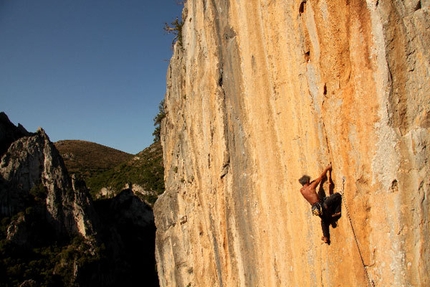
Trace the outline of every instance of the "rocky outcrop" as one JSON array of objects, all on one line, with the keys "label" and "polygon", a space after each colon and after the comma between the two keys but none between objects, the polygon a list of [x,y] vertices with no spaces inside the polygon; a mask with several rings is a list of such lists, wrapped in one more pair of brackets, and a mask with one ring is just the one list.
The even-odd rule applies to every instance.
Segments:
[{"label": "rocky outcrop", "polygon": [[11,123],[8,117],[4,112],[0,112],[0,155],[3,155],[8,149],[11,144],[15,141],[22,137],[31,135],[30,134],[21,124],[18,124],[17,128],[13,123]]},{"label": "rocky outcrop", "polygon": [[[234,1],[202,1],[188,0],[184,7],[181,43],[177,43],[167,74],[166,117],[162,126],[166,191],[158,200],[154,208],[157,229],[156,252],[161,286],[406,286],[429,286],[430,253],[426,240],[430,234],[428,214],[430,210],[429,150],[430,132],[430,54],[428,49],[430,22],[428,1]],[[300,186],[297,180],[304,172],[316,177],[330,161],[333,165],[334,191],[344,191],[342,216],[336,228],[331,230],[332,245],[322,245],[319,220],[311,215],[308,205],[299,192]],[[330,187],[323,185],[327,194]]]},{"label": "rocky outcrop", "polygon": [[48,220],[54,227],[57,233],[70,235],[79,234],[86,236],[93,234],[93,223],[95,219],[87,217],[93,214],[91,200],[84,184],[72,181],[68,175],[62,159],[58,152],[42,128],[33,135],[25,136],[12,143],[1,159],[0,174],[4,185],[0,193],[2,215],[10,216],[24,210],[31,194],[35,192],[40,192],[34,196],[42,197],[45,201],[46,211]]},{"label": "rocky outcrop", "polygon": [[70,177],[59,153],[42,128],[35,133],[20,134],[19,129],[8,121],[0,113],[0,146],[7,146],[7,151],[1,156],[0,173],[0,255],[0,269],[3,283],[10,286],[47,286],[131,286],[137,282],[144,282],[149,286],[158,286],[158,280],[155,268],[155,227],[152,208],[130,190],[125,190],[111,198],[93,202],[84,181],[74,176]]}]

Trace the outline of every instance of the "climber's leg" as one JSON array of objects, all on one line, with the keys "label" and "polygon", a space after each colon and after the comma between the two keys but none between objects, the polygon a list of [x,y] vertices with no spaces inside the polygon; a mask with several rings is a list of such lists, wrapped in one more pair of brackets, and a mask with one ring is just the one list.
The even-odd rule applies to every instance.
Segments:
[{"label": "climber's leg", "polygon": [[324,201],[324,205],[323,203],[324,208],[328,211],[327,213],[331,214],[332,217],[336,217],[341,215],[341,202],[342,198],[340,194],[339,193],[335,193],[325,198]]},{"label": "climber's leg", "polygon": [[329,227],[329,223],[325,221],[324,217],[322,215],[321,220],[321,224],[323,235],[323,237],[321,238],[324,242],[325,243],[330,244],[330,238]]}]

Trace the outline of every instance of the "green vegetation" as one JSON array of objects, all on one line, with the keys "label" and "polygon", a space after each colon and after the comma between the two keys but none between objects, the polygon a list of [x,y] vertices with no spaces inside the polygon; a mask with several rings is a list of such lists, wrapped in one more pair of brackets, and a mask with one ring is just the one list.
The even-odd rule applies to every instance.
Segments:
[{"label": "green vegetation", "polygon": [[158,114],[154,117],[153,121],[154,123],[155,129],[152,135],[154,136],[154,142],[156,142],[160,141],[161,125],[162,120],[166,117],[164,105],[165,104],[164,99],[160,102],[159,106],[159,110]]},{"label": "green vegetation", "polygon": [[[108,216],[109,222],[103,222],[103,226],[98,235],[103,243],[98,243],[94,238],[86,239],[79,235],[69,238],[64,237],[60,239],[42,216],[34,213],[27,215],[20,213],[10,218],[2,218],[0,225],[0,287],[19,286],[27,280],[31,280],[37,286],[59,287],[64,286],[132,286],[136,282],[147,282],[148,286],[158,286],[154,269],[155,261],[153,257],[155,238],[155,226],[150,226],[146,229],[137,227],[129,223],[121,230],[121,225],[114,217],[118,215],[119,211],[113,212],[108,207],[104,216]],[[28,240],[23,244],[18,244],[6,238],[7,228],[13,220],[25,215],[25,229],[28,233]],[[31,210],[38,210],[37,206],[32,206]],[[41,231],[38,226],[46,226]],[[114,246],[119,239],[119,246]]]},{"label": "green vegetation", "polygon": [[109,197],[113,196],[120,192],[128,184],[136,184],[142,187],[146,192],[138,195],[140,197],[152,206],[160,193],[164,192],[164,169],[162,160],[162,148],[160,142],[156,142],[135,156],[135,157],[128,161],[124,162],[113,168],[88,179],[87,181],[87,185],[94,199],[101,197],[99,195],[100,190],[104,187],[112,189],[114,192]]},{"label": "green vegetation", "polygon": [[2,282],[0,286],[19,286],[23,281],[31,279],[41,282],[41,281],[46,282],[46,286],[64,286],[63,278],[58,275],[54,275],[55,266],[59,263],[56,258],[61,249],[56,246],[47,246],[44,248],[36,248],[34,249],[24,248],[6,240],[0,240],[0,275],[2,279]]},{"label": "green vegetation", "polygon": [[[152,206],[160,193],[164,192],[164,172],[162,156],[162,149],[159,136],[160,125],[162,120],[165,116],[164,109],[164,100],[159,104],[159,112],[154,119],[154,124],[157,128],[154,132],[154,143],[149,147],[136,155],[133,155],[94,143],[77,140],[72,140],[60,141],[54,144],[63,158],[69,174],[74,174],[85,181],[94,200],[110,197],[114,196],[123,190],[128,184],[139,185],[144,191],[136,194],[143,200]],[[38,187],[33,192],[38,194],[37,197],[43,196],[43,191]],[[106,187],[109,191],[109,195],[105,195],[101,196],[100,191]]]},{"label": "green vegetation", "polygon": [[[41,184],[32,188],[28,197],[25,201],[24,210],[10,217],[1,217],[0,228],[0,279],[0,286],[18,286],[26,280],[34,280],[40,286],[70,286],[74,269],[78,266],[81,272],[97,271],[92,269],[94,262],[101,262],[105,246],[94,246],[80,236],[70,239],[64,236],[58,236],[51,225],[46,221],[46,208],[44,198],[46,198],[46,190]],[[14,226],[18,236],[17,240],[8,240],[7,235],[9,226]]]},{"label": "green vegetation", "polygon": [[133,155],[108,147],[90,142],[78,140],[63,140],[55,143],[55,145],[63,159],[68,171],[70,175],[74,174],[85,180],[108,170],[132,158]]},{"label": "green vegetation", "polygon": [[172,42],[172,46],[177,42],[182,48],[182,29],[184,24],[183,20],[179,20],[177,17],[174,21],[169,24],[165,22],[164,29],[167,33],[175,35],[174,36],[174,38]]},{"label": "green vegetation", "polygon": [[41,182],[39,185],[35,185],[30,191],[30,195],[33,197],[36,202],[46,199],[47,191],[45,187]]}]

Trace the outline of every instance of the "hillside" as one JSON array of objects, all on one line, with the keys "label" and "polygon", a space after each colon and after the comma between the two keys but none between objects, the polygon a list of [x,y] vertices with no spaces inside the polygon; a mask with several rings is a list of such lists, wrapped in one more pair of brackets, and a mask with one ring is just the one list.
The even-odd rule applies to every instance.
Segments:
[{"label": "hillside", "polygon": [[[164,191],[164,171],[162,159],[162,148],[160,142],[156,142],[136,155],[129,159],[112,168],[87,179],[87,184],[94,198],[110,197],[119,192],[127,186],[132,189],[134,193],[141,197],[148,203],[152,205],[160,194]],[[99,192],[104,188],[104,192]]]},{"label": "hillside", "polygon": [[105,146],[91,142],[79,140],[62,140],[55,143],[55,145],[63,159],[68,170],[69,174],[76,174],[82,176],[85,180],[89,178],[114,167],[134,157],[133,155]]},{"label": "hillside", "polygon": [[81,176],[85,181],[89,189],[93,199],[106,198],[110,198],[116,195],[124,189],[129,187],[146,202],[152,205],[160,194],[164,191],[164,172],[162,160],[162,150],[161,143],[157,142],[135,155],[130,154],[95,143],[78,140],[66,140],[56,142],[55,145],[63,158],[66,166],[70,174],[76,174]]}]

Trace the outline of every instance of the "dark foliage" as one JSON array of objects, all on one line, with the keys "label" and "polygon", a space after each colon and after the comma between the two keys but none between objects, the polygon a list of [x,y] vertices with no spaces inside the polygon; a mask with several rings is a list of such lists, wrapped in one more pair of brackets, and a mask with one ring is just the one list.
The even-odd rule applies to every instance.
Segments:
[{"label": "dark foliage", "polygon": [[177,18],[169,24],[167,23],[165,23],[164,29],[167,33],[175,35],[174,36],[174,38],[172,42],[172,48],[176,42],[182,47],[182,30],[184,23],[181,19],[180,21],[179,18]]},{"label": "dark foliage", "polygon": [[155,129],[152,135],[154,136],[154,142],[156,142],[160,141],[161,125],[162,121],[165,117],[166,116],[165,112],[164,103],[164,99],[160,102],[159,106],[159,110],[158,114],[154,117],[153,121],[154,123]]},{"label": "dark foliage", "polygon": [[[158,286],[158,279],[155,267],[155,226],[153,222],[143,225],[126,217],[131,199],[140,202],[142,208],[151,209],[147,205],[130,192],[130,199],[121,204],[114,204],[116,198],[98,201],[94,204],[101,221],[100,228],[97,240],[93,238],[89,240],[77,235],[73,237],[59,238],[46,219],[46,210],[43,202],[32,195],[25,210],[11,217],[2,217],[0,224],[0,286],[18,286],[24,282],[30,280],[40,286],[132,286],[137,282],[144,282],[146,286]],[[8,227],[20,217],[24,218],[25,228],[28,232],[28,240],[22,245],[6,239]],[[32,192],[39,195],[42,191],[35,188]]]},{"label": "dark foliage", "polygon": [[74,174],[83,179],[86,180],[91,177],[93,177],[110,169],[126,161],[131,159],[133,155],[108,147],[96,143],[79,140],[63,140],[55,143],[55,145],[63,159],[69,173],[70,174]]},{"label": "dark foliage", "polygon": [[160,194],[164,191],[164,172],[161,142],[156,142],[149,147],[135,156],[134,158],[100,174],[99,175],[88,179],[87,184],[91,191],[93,198],[97,198],[97,193],[104,187],[109,187],[116,191],[121,191],[127,183],[137,184],[145,189],[149,193],[146,195],[140,195],[143,200],[152,205]]}]

